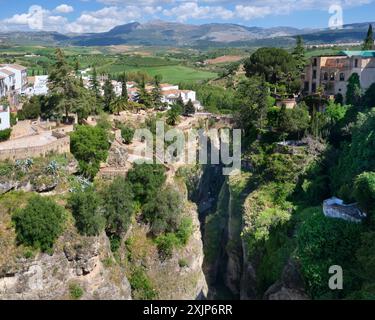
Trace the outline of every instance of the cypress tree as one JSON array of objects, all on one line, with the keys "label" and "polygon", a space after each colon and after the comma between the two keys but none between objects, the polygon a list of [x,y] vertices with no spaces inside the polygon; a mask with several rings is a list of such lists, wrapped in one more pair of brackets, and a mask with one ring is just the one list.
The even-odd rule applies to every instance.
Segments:
[{"label": "cypress tree", "polygon": [[365,50],[372,50],[374,46],[374,42],[373,31],[372,24],[370,24],[369,27],[366,38],[365,39],[362,49]]}]

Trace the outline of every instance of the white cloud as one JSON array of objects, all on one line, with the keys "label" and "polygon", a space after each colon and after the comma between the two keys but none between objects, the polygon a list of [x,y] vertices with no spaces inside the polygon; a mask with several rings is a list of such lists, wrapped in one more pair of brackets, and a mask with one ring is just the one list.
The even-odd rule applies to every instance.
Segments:
[{"label": "white cloud", "polygon": [[[123,8],[114,7],[106,7],[100,10],[96,11],[89,12],[85,12],[73,22],[66,25],[66,30],[70,32],[82,33],[85,32],[102,32],[107,31],[115,26],[135,21],[136,20],[142,18],[143,12],[142,8],[135,6],[127,6]],[[145,9],[149,12],[155,12],[150,7]]]},{"label": "white cloud", "polygon": [[58,6],[57,6],[54,11],[58,13],[70,13],[74,11],[74,8],[71,6],[66,4],[62,4]]},{"label": "white cloud", "polygon": [[200,6],[195,2],[187,2],[182,4],[181,4],[170,9],[163,10],[163,14],[168,17],[172,17],[181,22],[185,22],[189,19],[220,19],[225,20],[230,19],[234,17],[233,11],[227,9],[221,6]]},{"label": "white cloud", "polygon": [[69,19],[64,15],[74,11],[73,7],[63,3],[52,10],[48,10],[39,6],[32,6],[28,12],[17,14],[1,21],[0,28],[7,30],[23,29],[28,30],[42,30],[79,33],[88,32],[101,32],[106,31],[118,25],[136,21],[145,21],[158,18],[174,21],[185,22],[205,20],[220,21],[234,21],[239,23],[259,18],[270,17],[304,10],[319,9],[326,12],[328,17],[328,9],[331,4],[340,2],[344,9],[371,3],[375,0],[247,0],[122,0],[95,0],[103,4],[103,8],[96,11],[84,11],[74,20]]}]

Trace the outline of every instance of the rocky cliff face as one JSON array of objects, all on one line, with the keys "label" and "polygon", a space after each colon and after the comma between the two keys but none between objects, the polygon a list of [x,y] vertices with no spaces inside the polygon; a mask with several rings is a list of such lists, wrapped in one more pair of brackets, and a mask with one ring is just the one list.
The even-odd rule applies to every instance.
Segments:
[{"label": "rocky cliff face", "polygon": [[73,296],[71,291],[73,287],[81,290],[80,298],[88,300],[95,299],[131,299],[131,291],[129,283],[124,273],[118,266],[106,266],[113,259],[107,238],[104,234],[98,237],[83,238],[68,232],[58,242],[52,255],[40,253],[34,258],[16,258],[8,263],[1,266],[0,275],[0,299],[25,299],[30,300],[39,299],[52,300],[78,298]]},{"label": "rocky cliff face", "polygon": [[264,296],[264,299],[269,300],[306,300],[310,299],[303,288],[304,288],[304,284],[298,269],[296,262],[290,259],[284,268],[282,275],[280,280],[279,280],[267,290]]},{"label": "rocky cliff face", "polygon": [[149,273],[157,287],[159,299],[172,300],[176,299],[180,300],[203,299],[207,297],[208,289],[205,276],[202,269],[203,261],[204,260],[203,247],[197,210],[195,205],[189,204],[188,212],[193,222],[193,232],[186,247],[176,250],[171,258],[165,261],[161,261],[156,257],[149,260],[150,263],[148,267]]}]

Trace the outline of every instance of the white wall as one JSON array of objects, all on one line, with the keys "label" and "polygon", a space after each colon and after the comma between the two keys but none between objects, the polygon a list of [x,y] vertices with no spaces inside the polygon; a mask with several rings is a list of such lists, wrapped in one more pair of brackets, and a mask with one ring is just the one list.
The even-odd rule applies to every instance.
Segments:
[{"label": "white wall", "polygon": [[15,73],[15,90],[19,93],[20,93],[24,90],[27,83],[27,71],[25,70],[20,70],[16,68],[14,68],[10,65],[6,65],[4,68],[9,70]]},{"label": "white wall", "polygon": [[0,130],[4,130],[10,128],[10,112],[8,107],[5,112],[4,110],[3,106],[0,106]]}]

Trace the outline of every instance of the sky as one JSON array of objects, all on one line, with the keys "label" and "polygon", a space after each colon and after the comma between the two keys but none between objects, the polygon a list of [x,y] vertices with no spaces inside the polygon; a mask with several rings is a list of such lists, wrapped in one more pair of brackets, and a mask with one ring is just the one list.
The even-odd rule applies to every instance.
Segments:
[{"label": "sky", "polygon": [[338,17],[344,24],[375,21],[375,0],[73,0],[0,0],[0,31],[21,30],[35,30],[54,31],[66,33],[105,32],[116,26],[136,21],[142,23],[153,20],[161,20],[194,24],[216,23],[233,23],[251,26],[266,27],[287,26],[301,28],[324,28],[329,26],[329,22]]}]

